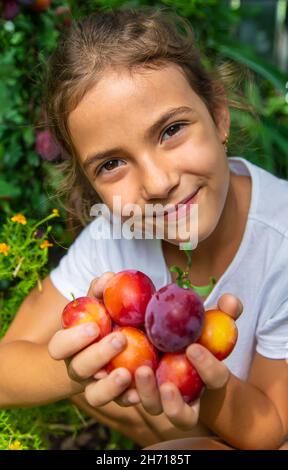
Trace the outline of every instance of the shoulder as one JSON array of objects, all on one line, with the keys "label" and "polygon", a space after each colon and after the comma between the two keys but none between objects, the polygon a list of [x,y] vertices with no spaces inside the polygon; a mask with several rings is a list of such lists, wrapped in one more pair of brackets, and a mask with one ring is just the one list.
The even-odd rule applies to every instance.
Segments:
[{"label": "shoulder", "polygon": [[288,235],[288,181],[280,178],[263,169],[257,167],[259,185],[258,190],[257,204],[255,208],[255,217],[264,224],[287,239]]},{"label": "shoulder", "polygon": [[232,157],[229,162],[230,167],[238,174],[246,175],[251,177],[251,200],[249,214],[248,216],[250,220],[261,227],[264,233],[278,240],[284,239],[288,240],[288,182],[244,158],[238,157]]},{"label": "shoulder", "polygon": [[72,243],[70,247],[71,248],[75,246],[83,245],[83,247],[87,249],[92,244],[98,245],[102,242],[110,238],[111,233],[110,232],[110,226],[109,221],[102,216],[98,216],[92,220],[84,227],[82,229]]}]

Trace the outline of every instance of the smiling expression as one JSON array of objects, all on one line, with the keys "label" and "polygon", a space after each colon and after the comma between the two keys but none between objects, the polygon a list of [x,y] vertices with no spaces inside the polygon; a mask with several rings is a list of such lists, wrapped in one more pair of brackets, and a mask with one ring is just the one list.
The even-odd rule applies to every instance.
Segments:
[{"label": "smiling expression", "polygon": [[[101,80],[88,92],[69,116],[68,125],[73,144],[87,177],[104,203],[112,210],[114,196],[121,196],[122,206],[127,203],[137,204],[144,211],[145,204],[177,204],[186,199],[201,187],[197,197],[199,216],[199,241],[206,239],[214,230],[220,218],[225,202],[229,186],[229,168],[226,154],[223,147],[225,135],[229,130],[229,111],[224,105],[217,111],[217,126],[202,99],[192,89],[180,67],[174,64],[168,64],[165,68],[135,72],[131,75],[125,70],[108,70]],[[169,241],[175,244],[179,243],[178,239]]]}]

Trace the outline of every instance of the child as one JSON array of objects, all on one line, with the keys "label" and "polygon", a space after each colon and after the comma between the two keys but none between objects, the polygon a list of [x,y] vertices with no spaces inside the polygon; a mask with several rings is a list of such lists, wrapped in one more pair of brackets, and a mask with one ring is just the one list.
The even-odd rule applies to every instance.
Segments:
[{"label": "child", "polygon": [[[1,378],[0,407],[31,406],[70,397],[72,401],[103,423],[121,431],[142,446],[178,437],[220,436],[230,446],[242,449],[278,449],[286,439],[288,426],[288,373],[286,361],[288,348],[288,282],[285,273],[288,249],[288,183],[240,157],[226,157],[230,123],[227,99],[222,85],[203,69],[187,22],[167,10],[144,8],[138,9],[121,9],[98,13],[74,24],[50,59],[47,85],[46,110],[51,129],[66,155],[65,166],[68,175],[66,181],[69,209],[86,226],[57,266],[43,282],[43,294],[34,289],[23,303],[0,346]],[[179,249],[181,237],[168,238],[166,224],[163,238],[96,238],[100,229],[109,229],[109,222],[103,215],[89,220],[89,211],[96,202],[104,202],[112,212],[114,196],[121,197],[121,208],[128,203],[137,204],[143,211],[146,204],[161,204],[198,203],[198,244],[192,253],[192,267],[189,274],[192,285],[206,285],[213,274],[217,280],[214,290],[203,300],[206,309],[216,306],[236,318],[239,334],[235,349],[227,359],[221,362],[200,345],[192,344],[187,349],[187,357],[195,366],[207,386],[199,402],[188,404],[184,403],[176,387],[167,382],[157,391],[154,373],[147,367],[138,368],[136,375],[136,388],[130,388],[131,376],[127,369],[121,368],[107,375],[103,369],[109,360],[125,347],[125,335],[114,332],[97,343],[91,344],[99,332],[91,323],[66,330],[61,329],[61,312],[72,296],[93,295],[100,298],[108,279],[122,269],[137,269],[146,273],[158,288],[176,279],[167,269],[174,263],[185,270],[187,259],[184,250]],[[184,29],[185,35],[176,28],[177,21]]]}]

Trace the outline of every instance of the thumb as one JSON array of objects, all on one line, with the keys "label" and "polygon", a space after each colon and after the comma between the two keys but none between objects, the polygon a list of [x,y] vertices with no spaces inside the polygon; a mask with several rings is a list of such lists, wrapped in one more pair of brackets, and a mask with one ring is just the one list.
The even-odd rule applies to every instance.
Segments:
[{"label": "thumb", "polygon": [[103,299],[103,292],[107,283],[115,274],[114,272],[110,272],[108,271],[104,273],[99,277],[94,278],[91,282],[90,285],[87,296],[95,297],[99,299]]},{"label": "thumb", "polygon": [[237,320],[240,315],[242,314],[243,310],[243,305],[239,298],[233,295],[233,294],[226,293],[222,295],[221,295],[218,300],[217,305],[207,308],[206,311],[213,310],[219,310],[229,315],[235,320]]},{"label": "thumb", "polygon": [[230,375],[230,371],[224,363],[220,361],[209,351],[204,347],[198,344],[192,343],[186,350],[186,354],[188,359],[196,369],[198,373],[208,389],[218,389],[224,387],[227,383],[229,379]]},{"label": "thumb", "polygon": [[222,311],[226,312],[228,314],[235,320],[240,316],[243,311],[243,305],[239,298],[235,296],[232,294],[226,293],[228,294],[223,294],[218,300],[218,308]]}]

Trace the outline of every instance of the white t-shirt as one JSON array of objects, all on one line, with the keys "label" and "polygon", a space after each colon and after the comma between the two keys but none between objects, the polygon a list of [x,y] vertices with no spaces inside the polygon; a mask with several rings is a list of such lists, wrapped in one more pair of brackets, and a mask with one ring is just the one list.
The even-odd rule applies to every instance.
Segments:
[{"label": "white t-shirt", "polygon": [[[229,168],[233,173],[251,176],[252,190],[250,207],[244,235],[240,246],[231,263],[216,284],[204,303],[205,308],[216,306],[218,298],[225,293],[230,293],[238,297],[243,302],[244,310],[237,322],[239,336],[234,350],[224,362],[235,375],[244,381],[247,377],[255,351],[270,359],[281,359],[288,358],[288,181],[279,178],[241,157],[229,157]],[[108,220],[101,215],[88,224],[72,244],[56,268],[51,271],[50,276],[53,284],[68,301],[72,300],[71,291],[77,297],[87,295],[91,280],[107,271],[118,272],[125,269],[137,269],[147,274],[153,281],[157,289],[172,281],[170,273],[164,258],[160,239],[95,239],[94,232],[100,224],[108,225],[107,230],[111,228]]]}]

